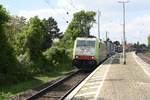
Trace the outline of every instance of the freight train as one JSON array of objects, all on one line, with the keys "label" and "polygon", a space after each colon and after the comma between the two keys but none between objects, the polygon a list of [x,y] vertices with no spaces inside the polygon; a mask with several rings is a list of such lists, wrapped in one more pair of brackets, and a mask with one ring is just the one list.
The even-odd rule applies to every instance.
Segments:
[{"label": "freight train", "polygon": [[99,63],[103,61],[112,55],[115,54],[116,47],[114,43],[110,41],[109,40],[104,42],[100,42],[100,40],[95,37],[78,37],[75,41],[74,45],[73,56],[73,66],[77,67],[78,69],[90,71],[95,69]]}]

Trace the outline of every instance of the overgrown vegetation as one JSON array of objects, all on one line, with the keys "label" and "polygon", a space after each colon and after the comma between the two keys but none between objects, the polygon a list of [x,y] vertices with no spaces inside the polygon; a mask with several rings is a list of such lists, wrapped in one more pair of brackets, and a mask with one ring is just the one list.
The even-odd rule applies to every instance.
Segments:
[{"label": "overgrown vegetation", "polygon": [[[27,20],[23,17],[14,16],[10,16],[10,15],[2,5],[0,5],[0,60],[0,87],[7,87],[9,84],[10,86],[23,82],[32,81],[36,75],[43,74],[51,73],[52,74],[59,73],[72,70],[71,62],[73,45],[74,40],[79,36],[88,36],[90,32],[90,30],[92,26],[95,21],[94,17],[96,14],[95,12],[89,11],[88,12],[82,11],[75,13],[73,19],[70,23],[62,38],[62,33],[58,27],[57,22],[53,19],[55,18],[50,17],[47,19],[40,19],[36,16]],[[59,42],[53,42],[56,38],[59,39]],[[0,94],[2,94],[4,90],[1,90]]]},{"label": "overgrown vegetation", "polygon": [[133,45],[134,47],[135,49],[136,47],[136,51],[139,52],[144,52],[148,50],[148,48],[145,44],[141,44],[138,42]]},{"label": "overgrown vegetation", "polygon": [[59,72],[55,73],[50,73],[40,74],[36,75],[33,79],[26,81],[16,84],[9,86],[0,86],[0,100],[6,100],[10,97],[16,95],[14,94],[22,93],[20,92],[25,91],[29,89],[34,88],[35,91],[36,89],[36,88],[47,82],[59,79],[60,78],[64,77],[72,72],[65,71],[67,72],[63,72],[57,73]]},{"label": "overgrown vegetation", "polygon": [[2,6],[1,4],[0,7],[0,14],[1,18],[0,23],[0,85],[5,84],[14,83],[27,78],[26,70],[21,66],[17,59],[15,55],[14,50],[10,43],[8,41],[7,35],[5,34],[7,34],[5,30],[6,24],[9,21],[10,17],[8,13]]}]

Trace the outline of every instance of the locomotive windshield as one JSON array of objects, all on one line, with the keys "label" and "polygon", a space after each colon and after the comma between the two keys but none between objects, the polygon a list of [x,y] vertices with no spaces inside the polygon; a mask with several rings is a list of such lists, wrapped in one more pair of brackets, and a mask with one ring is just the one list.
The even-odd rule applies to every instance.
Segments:
[{"label": "locomotive windshield", "polygon": [[95,47],[95,41],[87,40],[78,40],[77,43],[77,47],[87,46],[91,47]]}]

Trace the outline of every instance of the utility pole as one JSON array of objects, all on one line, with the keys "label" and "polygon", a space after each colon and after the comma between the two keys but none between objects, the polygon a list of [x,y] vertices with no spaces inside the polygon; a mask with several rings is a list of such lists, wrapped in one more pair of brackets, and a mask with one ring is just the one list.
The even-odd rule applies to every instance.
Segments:
[{"label": "utility pole", "polygon": [[123,63],[125,66],[126,62],[126,57],[125,44],[125,38],[126,40],[125,35],[125,31],[126,33],[125,28],[126,28],[125,25],[125,4],[129,2],[130,1],[118,1],[118,2],[123,4]]},{"label": "utility pole", "polygon": [[108,38],[108,32],[106,30],[106,42]]},{"label": "utility pole", "polygon": [[100,19],[101,13],[98,8],[98,37],[100,40]]}]

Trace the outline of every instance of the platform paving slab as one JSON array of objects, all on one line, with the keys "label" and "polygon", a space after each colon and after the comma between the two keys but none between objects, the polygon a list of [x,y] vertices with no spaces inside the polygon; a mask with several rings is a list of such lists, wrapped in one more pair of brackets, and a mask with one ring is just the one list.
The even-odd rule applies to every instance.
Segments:
[{"label": "platform paving slab", "polygon": [[130,52],[132,53],[127,53],[127,59],[126,57],[127,63],[126,65],[123,65],[121,61],[122,61],[121,54],[117,54],[114,56],[108,59],[104,64],[100,66],[83,82],[65,99],[68,100],[150,100],[150,75],[149,77],[150,72],[149,65],[143,61],[137,56],[136,56],[134,52]]}]

